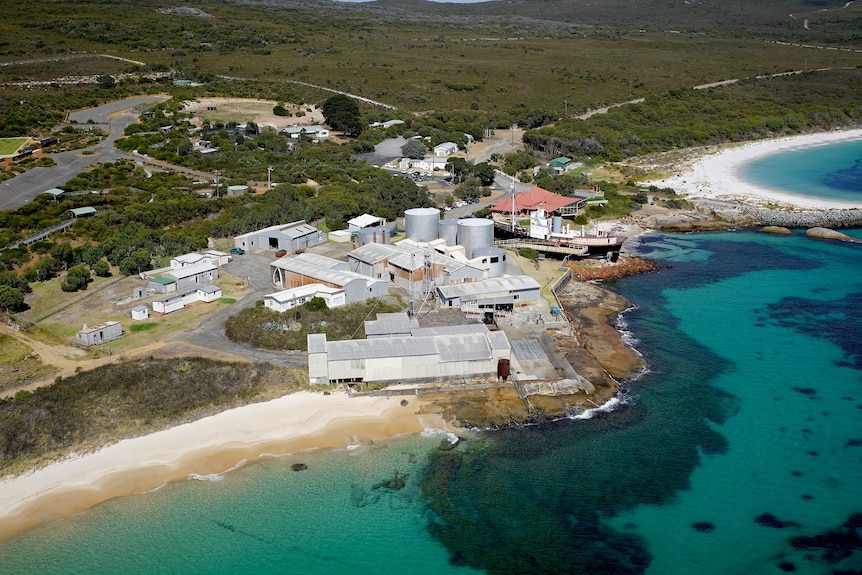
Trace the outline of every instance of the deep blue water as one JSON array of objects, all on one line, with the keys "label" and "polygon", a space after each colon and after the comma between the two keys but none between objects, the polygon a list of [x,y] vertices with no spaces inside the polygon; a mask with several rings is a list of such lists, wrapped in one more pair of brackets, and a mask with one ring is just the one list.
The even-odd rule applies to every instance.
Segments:
[{"label": "deep blue water", "polygon": [[828,200],[862,203],[862,139],[783,152],[763,157],[745,164],[740,169],[740,175],[745,179],[760,186],[796,195],[821,198]]}]

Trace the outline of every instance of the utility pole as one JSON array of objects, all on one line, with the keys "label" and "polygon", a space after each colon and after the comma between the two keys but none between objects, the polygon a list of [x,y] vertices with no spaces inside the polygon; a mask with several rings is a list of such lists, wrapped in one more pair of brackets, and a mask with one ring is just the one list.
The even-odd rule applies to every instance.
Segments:
[{"label": "utility pole", "polygon": [[566,118],[568,117],[567,110],[567,97],[565,97],[564,100],[564,117]]},{"label": "utility pole", "polygon": [[217,199],[219,196],[220,174],[221,174],[220,170],[214,170],[214,182],[216,190],[215,191]]},{"label": "utility pole", "polygon": [[268,171],[267,182],[267,191],[271,190],[272,187],[271,182],[271,175],[273,170],[273,166],[269,166],[267,170]]}]

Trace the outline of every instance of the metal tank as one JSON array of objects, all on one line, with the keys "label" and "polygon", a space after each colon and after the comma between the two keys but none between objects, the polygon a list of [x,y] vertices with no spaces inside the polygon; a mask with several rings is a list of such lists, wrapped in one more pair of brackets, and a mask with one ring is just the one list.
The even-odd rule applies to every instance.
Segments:
[{"label": "metal tank", "polygon": [[552,233],[557,233],[557,234],[561,233],[562,225],[562,216],[554,216],[552,220]]},{"label": "metal tank", "polygon": [[373,227],[361,229],[357,232],[357,243],[359,247],[363,246],[370,243],[387,244],[390,242],[390,232],[389,228],[383,227]]},{"label": "metal tank", "polygon": [[494,229],[492,220],[483,218],[467,218],[458,220],[458,244],[464,247],[468,258],[473,258],[474,251],[481,248],[486,248],[493,247],[493,233]]},{"label": "metal tank", "polygon": [[504,276],[506,272],[506,253],[505,249],[494,247],[489,248],[479,248],[473,250],[473,259],[480,259],[481,263],[489,265],[488,278],[494,278]]},{"label": "metal tank", "polygon": [[231,185],[227,187],[227,196],[233,197],[240,196],[246,194],[250,192],[249,186],[245,185]]},{"label": "metal tank", "polygon": [[405,232],[407,238],[417,242],[429,242],[437,239],[438,230],[440,218],[440,210],[436,208],[413,208],[405,211]]},{"label": "metal tank", "polygon": [[456,246],[457,245],[458,220],[448,219],[448,220],[439,220],[438,237],[445,240],[447,246]]}]

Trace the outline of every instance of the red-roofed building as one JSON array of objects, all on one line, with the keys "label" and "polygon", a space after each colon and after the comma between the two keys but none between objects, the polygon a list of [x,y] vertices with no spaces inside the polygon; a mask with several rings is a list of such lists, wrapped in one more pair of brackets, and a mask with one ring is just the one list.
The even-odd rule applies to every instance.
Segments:
[{"label": "red-roofed building", "polygon": [[[541,208],[550,214],[561,212],[562,208],[571,207],[576,209],[576,204],[583,203],[586,198],[576,197],[565,197],[534,185],[530,190],[514,194],[514,210],[516,214],[525,214]],[[513,197],[509,195],[499,200],[490,207],[492,212],[511,214],[513,210]],[[564,210],[570,212],[577,210]]]}]

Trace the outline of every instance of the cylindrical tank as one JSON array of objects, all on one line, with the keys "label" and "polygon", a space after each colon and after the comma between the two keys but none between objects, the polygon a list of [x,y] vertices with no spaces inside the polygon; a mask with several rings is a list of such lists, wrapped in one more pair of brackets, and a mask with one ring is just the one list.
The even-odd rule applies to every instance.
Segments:
[{"label": "cylindrical tank", "polygon": [[448,219],[448,220],[439,220],[438,237],[445,240],[447,246],[456,246],[457,244],[458,220]]},{"label": "cylindrical tank", "polygon": [[429,242],[437,239],[440,216],[440,211],[436,208],[413,208],[405,211],[405,232],[407,238],[417,242]]},{"label": "cylindrical tank", "polygon": [[552,233],[559,233],[561,232],[562,224],[562,217],[560,216],[554,216],[552,220]]},{"label": "cylindrical tank", "polygon": [[249,192],[249,186],[245,185],[230,185],[227,189],[227,194],[231,197],[240,196],[245,194]]},{"label": "cylindrical tank", "polygon": [[465,218],[458,221],[458,235],[457,233],[458,244],[464,247],[468,258],[473,258],[474,249],[493,247],[493,220],[482,218]]},{"label": "cylindrical tank", "polygon": [[503,248],[492,247],[488,248],[479,248],[473,250],[473,259],[480,259],[482,264],[489,264],[489,270],[488,277],[493,278],[505,276],[506,270],[506,252]]},{"label": "cylindrical tank", "polygon": [[360,247],[370,243],[388,244],[390,240],[390,230],[385,227],[373,227],[369,228],[363,228],[357,232],[357,243]]},{"label": "cylindrical tank", "polygon": [[510,372],[510,360],[505,358],[498,359],[497,375],[499,379],[504,380],[508,379]]}]

